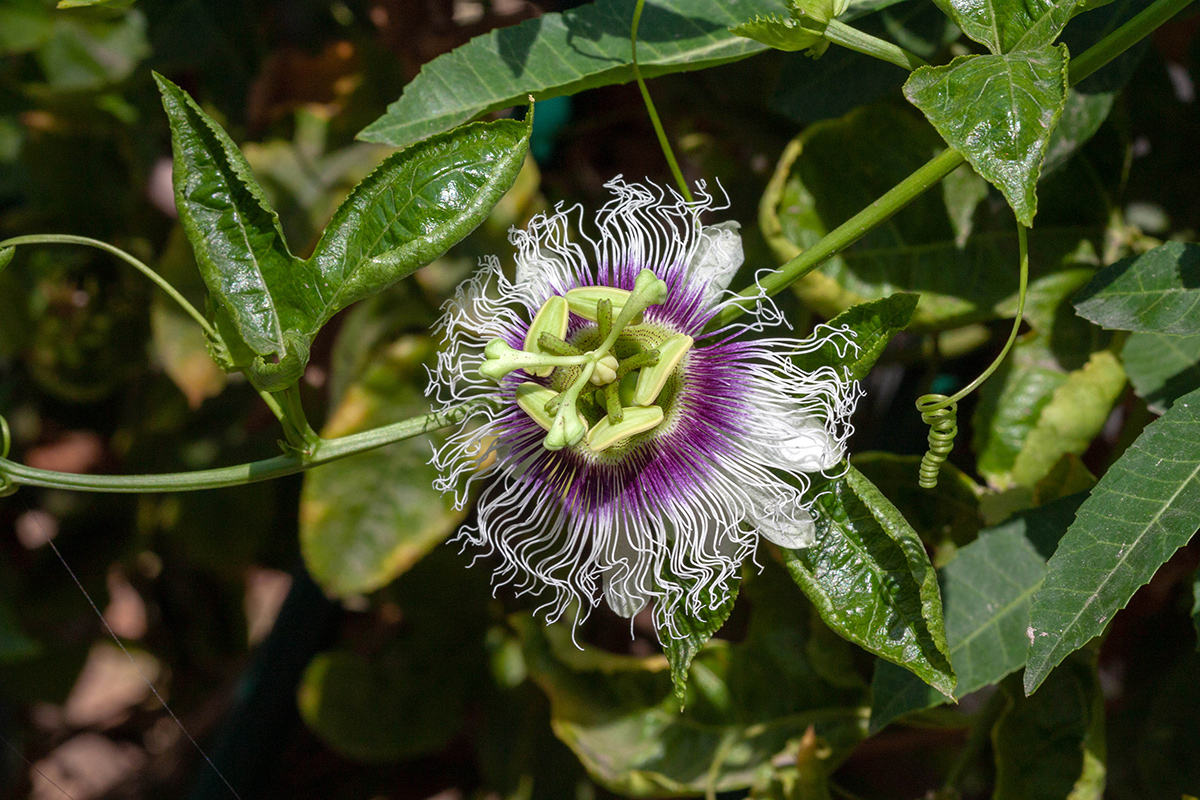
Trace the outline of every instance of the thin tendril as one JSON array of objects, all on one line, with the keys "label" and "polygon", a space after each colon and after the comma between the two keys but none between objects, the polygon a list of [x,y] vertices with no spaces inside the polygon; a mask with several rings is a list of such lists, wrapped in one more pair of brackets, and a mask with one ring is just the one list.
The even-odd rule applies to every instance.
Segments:
[{"label": "thin tendril", "polygon": [[930,426],[928,437],[928,450],[921,459],[919,486],[930,490],[936,487],[941,464],[945,462],[952,449],[957,430],[957,403],[970,394],[992,375],[1006,357],[1017,337],[1022,321],[1027,292],[1029,264],[1027,237],[1027,228],[1018,222],[1018,237],[1020,256],[1020,272],[1017,308],[1012,328],[1003,349],[988,367],[972,382],[951,396],[933,393],[923,395],[916,402],[916,406],[926,424]]},{"label": "thin tendril", "polygon": [[637,40],[641,17],[645,0],[637,0],[633,15],[630,38],[631,42],[631,60],[634,76],[641,93],[661,148],[671,171],[683,197],[690,203],[695,201],[682,173],[640,70],[637,58]]},{"label": "thin tendril", "polygon": [[6,737],[0,736],[0,742],[3,742],[8,748],[11,751],[39,776],[55,788],[62,794],[71,800],[76,800],[76,798],[60,785],[51,778],[29,759],[9,740]]}]

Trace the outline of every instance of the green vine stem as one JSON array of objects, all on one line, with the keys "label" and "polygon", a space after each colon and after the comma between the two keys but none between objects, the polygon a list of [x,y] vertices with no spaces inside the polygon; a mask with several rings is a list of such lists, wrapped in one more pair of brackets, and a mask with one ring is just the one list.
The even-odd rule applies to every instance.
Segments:
[{"label": "green vine stem", "polygon": [[680,168],[640,70],[637,58],[637,38],[645,0],[637,0],[633,15],[630,38],[631,44],[631,62],[634,75],[662,150],[682,195],[690,204],[694,199]]},{"label": "green vine stem", "polygon": [[264,460],[227,467],[179,473],[128,476],[73,474],[33,468],[0,457],[0,487],[23,485],[84,491],[123,493],[194,491],[253,483],[289,475],[458,423],[468,417],[475,406],[466,404],[447,411],[426,414],[349,436],[333,439],[320,439],[309,454],[295,451]]},{"label": "green vine stem", "polygon": [[866,33],[835,19],[830,19],[826,26],[824,37],[830,42],[866,55],[894,64],[910,71],[919,67],[929,65],[925,60],[902,47]]},{"label": "green vine stem", "polygon": [[[772,296],[821,265],[826,260],[855,242],[869,231],[889,218],[922,193],[936,184],[965,162],[965,158],[957,150],[947,149],[932,159],[863,210],[829,233],[815,244],[741,292],[742,300],[726,307],[709,326],[713,328],[727,325],[757,303],[762,293]],[[1070,62],[1070,84],[1074,85],[1113,60],[1191,3],[1193,0],[1157,0],[1151,6]]]},{"label": "green vine stem", "polygon": [[310,425],[305,414],[300,396],[298,384],[292,384],[282,391],[275,394],[282,400],[281,404],[283,415],[282,421],[289,444],[305,453],[312,453],[322,440]]},{"label": "green vine stem", "polygon": [[1027,227],[1018,223],[1018,239],[1020,255],[1018,301],[1014,321],[1008,338],[1001,351],[988,367],[972,382],[951,396],[930,393],[922,396],[916,401],[917,410],[921,412],[923,421],[931,427],[928,436],[928,449],[921,460],[919,485],[926,489],[936,488],[941,464],[945,462],[952,449],[957,430],[957,404],[986,381],[1005,359],[1016,339],[1022,322],[1027,293],[1029,266]]}]

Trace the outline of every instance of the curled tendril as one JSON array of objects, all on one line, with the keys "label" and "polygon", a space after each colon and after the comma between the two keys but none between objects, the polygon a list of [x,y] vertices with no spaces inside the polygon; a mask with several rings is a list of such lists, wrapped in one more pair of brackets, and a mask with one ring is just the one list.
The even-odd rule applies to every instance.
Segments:
[{"label": "curled tendril", "polygon": [[917,410],[922,414],[923,421],[931,427],[928,436],[928,449],[922,459],[919,472],[919,484],[921,488],[930,489],[936,488],[940,468],[952,450],[954,439],[957,433],[957,403],[976,389],[996,370],[1008,353],[1016,339],[1022,320],[1027,291],[1029,266],[1027,235],[1027,228],[1018,222],[1018,238],[1020,257],[1018,300],[1015,318],[1008,338],[1002,350],[989,366],[971,383],[951,396],[928,394],[921,396],[916,403]]},{"label": "curled tendril", "polygon": [[916,401],[917,409],[921,412],[923,422],[930,426],[928,437],[928,449],[921,459],[919,484],[921,488],[930,489],[936,488],[940,468],[952,450],[957,431],[957,404],[944,394],[925,394]]},{"label": "curled tendril", "polygon": [[261,356],[257,356],[247,371],[252,382],[256,387],[269,392],[281,391],[296,383],[303,374],[308,362],[310,353],[310,342],[303,334],[293,331],[284,331],[283,336],[284,351],[277,362],[268,362]]}]

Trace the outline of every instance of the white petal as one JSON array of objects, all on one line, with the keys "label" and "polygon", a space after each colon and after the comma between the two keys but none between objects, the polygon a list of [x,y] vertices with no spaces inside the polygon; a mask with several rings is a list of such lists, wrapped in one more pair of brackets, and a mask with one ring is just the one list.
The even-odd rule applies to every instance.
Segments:
[{"label": "white petal", "polygon": [[814,417],[792,414],[785,418],[783,414],[776,414],[771,418],[766,418],[770,412],[761,406],[757,412],[763,416],[760,427],[763,435],[744,442],[745,446],[770,466],[795,472],[818,472],[832,468],[840,461],[843,455],[843,448],[838,439],[831,435],[822,421]]},{"label": "white petal", "polygon": [[787,549],[800,549],[812,546],[815,542],[815,525],[811,515],[804,507],[796,506],[789,515],[777,514],[767,514],[753,519],[759,534],[769,541]]},{"label": "white petal", "polygon": [[728,221],[712,226],[702,228],[690,265],[693,274],[700,280],[706,282],[704,301],[710,305],[721,292],[727,289],[734,276],[744,261],[744,255],[741,237],[738,233],[741,225],[735,221]]}]

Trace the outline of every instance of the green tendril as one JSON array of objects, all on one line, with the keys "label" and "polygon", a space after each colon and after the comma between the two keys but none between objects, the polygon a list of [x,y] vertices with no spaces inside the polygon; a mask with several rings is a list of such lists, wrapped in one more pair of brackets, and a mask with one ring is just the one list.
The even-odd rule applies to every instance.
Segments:
[{"label": "green tendril", "polygon": [[1020,257],[1020,268],[1018,302],[1014,322],[1008,338],[1002,350],[989,366],[971,383],[951,396],[933,393],[923,395],[915,402],[925,424],[930,426],[928,437],[928,448],[922,459],[919,472],[919,485],[926,490],[936,488],[941,465],[948,459],[957,433],[957,404],[981,385],[992,375],[1006,357],[1017,337],[1021,325],[1027,292],[1029,264],[1026,227],[1018,223],[1018,237]]},{"label": "green tendril", "polygon": [[645,0],[638,0],[633,15],[630,38],[631,44],[631,62],[634,75],[662,150],[681,193],[687,202],[695,202],[676,159],[639,67],[637,57],[637,40],[641,17]]}]

